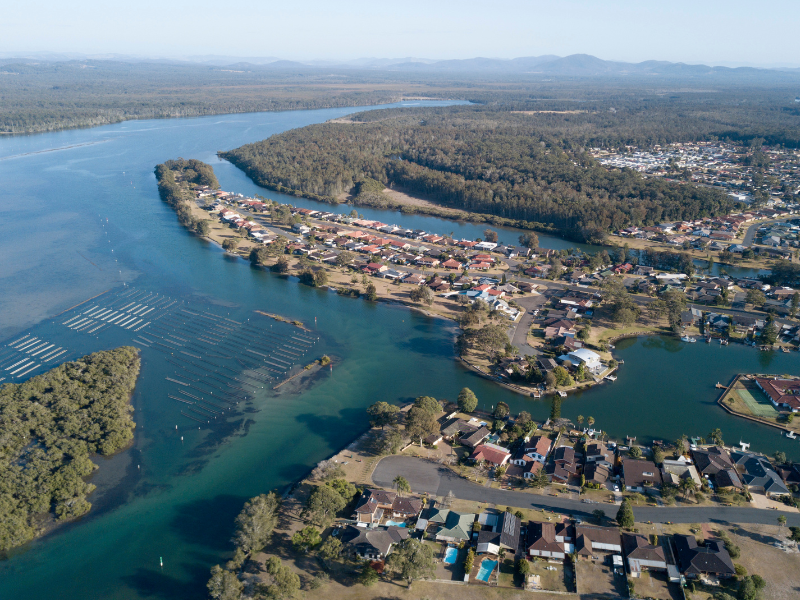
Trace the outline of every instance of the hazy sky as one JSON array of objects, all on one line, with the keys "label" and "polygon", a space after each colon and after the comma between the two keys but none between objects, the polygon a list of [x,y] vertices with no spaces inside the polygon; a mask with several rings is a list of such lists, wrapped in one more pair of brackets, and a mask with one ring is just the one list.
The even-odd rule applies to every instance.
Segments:
[{"label": "hazy sky", "polygon": [[274,56],[290,59],[349,59],[367,57],[469,58],[477,56],[502,57],[586,53],[612,60],[639,61],[650,59],[712,64],[800,65],[800,36],[796,35],[800,16],[799,0],[702,0],[658,2],[651,0],[403,0],[395,2],[356,0],[140,0],[128,3],[101,1],[27,0],[5,2],[0,17],[0,52],[41,52],[115,53],[170,57],[211,54],[231,56]]}]

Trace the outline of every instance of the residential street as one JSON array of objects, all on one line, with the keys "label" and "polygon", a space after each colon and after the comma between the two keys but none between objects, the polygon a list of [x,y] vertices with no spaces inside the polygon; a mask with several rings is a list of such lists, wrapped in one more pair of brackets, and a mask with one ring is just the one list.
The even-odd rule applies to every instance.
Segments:
[{"label": "residential street", "polygon": [[[451,490],[456,498],[493,504],[501,506],[532,507],[538,509],[549,509],[574,515],[591,516],[592,511],[601,508],[612,519],[616,514],[617,506],[609,504],[587,504],[580,501],[558,496],[542,495],[506,490],[501,490],[484,487],[460,477],[448,468],[428,460],[399,455],[386,457],[379,462],[371,477],[376,485],[392,489],[394,478],[400,475],[407,479],[414,493],[427,493],[443,497]],[[685,523],[698,523],[707,522],[776,524],[778,515],[785,514],[787,518],[787,525],[800,526],[800,515],[796,512],[786,512],[762,509],[718,506],[712,507],[649,507],[634,507],[636,521],[643,521]]]}]

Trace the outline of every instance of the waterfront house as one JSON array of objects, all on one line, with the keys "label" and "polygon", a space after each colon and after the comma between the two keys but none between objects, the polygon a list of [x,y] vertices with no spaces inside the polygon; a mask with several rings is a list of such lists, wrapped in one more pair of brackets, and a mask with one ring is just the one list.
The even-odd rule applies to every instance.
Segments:
[{"label": "waterfront house", "polygon": [[587,464],[592,463],[604,465],[609,468],[613,467],[615,461],[614,452],[607,447],[604,443],[598,442],[592,442],[587,444],[585,450],[585,460]]},{"label": "waterfront house", "polygon": [[800,379],[757,378],[754,379],[758,386],[765,394],[776,408],[789,410],[794,413],[800,411]]},{"label": "waterfront house", "polygon": [[500,514],[484,513],[480,515],[479,520],[483,522],[483,526],[478,535],[477,544],[477,552],[481,553],[498,555],[501,549],[509,550],[513,554],[518,550],[521,525],[520,519],[515,515],[509,512],[504,512]]},{"label": "waterfront house", "polygon": [[662,483],[662,478],[659,470],[653,461],[630,459],[623,459],[622,464],[624,484],[627,489],[638,492],[644,492],[646,488],[654,486],[660,486]]},{"label": "waterfront house", "polygon": [[510,463],[520,466],[524,466],[527,462],[536,461],[544,463],[551,447],[552,442],[548,437],[542,436],[535,436],[528,442],[524,442],[518,446]]},{"label": "waterfront house", "polygon": [[628,533],[622,533],[622,540],[628,566],[632,577],[638,578],[643,571],[667,571],[667,563],[664,549],[660,546],[652,545],[644,535]]},{"label": "waterfront house", "polygon": [[761,492],[770,497],[777,497],[790,494],[790,492],[779,475],[774,469],[769,461],[763,456],[745,452],[733,452],[731,457],[742,482],[750,491]]},{"label": "waterfront house", "polygon": [[603,366],[600,360],[600,356],[596,353],[586,348],[580,348],[558,358],[562,361],[566,360],[570,362],[576,367],[582,363],[587,371],[596,375],[603,371]]},{"label": "waterfront house", "polygon": [[692,456],[697,470],[700,474],[714,476],[720,471],[727,469],[735,469],[735,465],[728,451],[718,446],[711,446],[704,448],[696,448],[692,449]]},{"label": "waterfront house", "polygon": [[620,531],[616,528],[610,527],[606,527],[584,524],[576,525],[575,551],[579,556],[586,557],[592,557],[597,551],[608,552],[615,552],[620,553],[622,549]]},{"label": "waterfront house", "polygon": [[409,496],[405,497],[398,496],[395,497],[391,507],[391,516],[394,518],[406,519],[418,516],[422,510],[423,504],[421,499]]},{"label": "waterfront house", "polygon": [[414,285],[421,285],[425,282],[425,278],[420,275],[412,273],[402,279],[402,282]]},{"label": "waterfront house", "polygon": [[408,538],[408,529],[394,526],[373,529],[349,525],[342,533],[341,538],[345,551],[351,555],[355,555],[368,560],[382,560],[391,553],[392,546]]},{"label": "waterfront house", "polygon": [[663,482],[678,485],[682,479],[690,478],[698,487],[702,482],[695,466],[683,461],[663,460],[661,472]]},{"label": "waterfront house", "polygon": [[481,427],[465,436],[459,437],[459,442],[463,445],[474,448],[479,444],[491,433],[489,429],[482,425]]},{"label": "waterfront house", "polygon": [[547,473],[553,483],[561,483],[565,484],[569,482],[570,478],[577,476],[579,471],[579,467],[574,449],[567,446],[559,446],[552,454],[552,461],[548,466]]},{"label": "waterfront house", "polygon": [[680,570],[687,578],[695,578],[705,575],[711,575],[721,579],[735,576],[735,569],[731,558],[722,541],[716,539],[706,540],[703,546],[698,545],[694,535],[674,535],[672,539],[677,555],[677,559]]},{"label": "waterfront house", "polygon": [[390,511],[397,496],[396,492],[377,489],[366,489],[362,493],[354,512],[353,518],[361,523],[376,524],[380,522],[385,512]]},{"label": "waterfront house", "polygon": [[504,465],[512,455],[506,449],[494,444],[484,443],[475,447],[469,458],[476,463],[485,462],[497,467]]}]

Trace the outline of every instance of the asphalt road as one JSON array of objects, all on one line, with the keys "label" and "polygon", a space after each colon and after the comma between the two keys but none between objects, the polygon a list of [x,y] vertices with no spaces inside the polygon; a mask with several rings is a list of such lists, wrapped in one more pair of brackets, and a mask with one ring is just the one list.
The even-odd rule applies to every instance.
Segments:
[{"label": "asphalt road", "polygon": [[[591,504],[559,496],[539,495],[523,492],[486,488],[460,477],[447,468],[432,461],[405,456],[389,456],[379,462],[372,476],[373,482],[378,486],[392,488],[394,478],[399,475],[407,479],[413,492],[444,496],[451,490],[456,498],[504,506],[553,510],[577,516],[590,517],[593,510],[602,509],[611,519],[616,515],[617,506],[605,503]],[[779,514],[786,514],[788,525],[800,526],[800,513],[786,512],[746,507],[633,507],[636,521],[687,523],[754,523],[775,525]]]}]

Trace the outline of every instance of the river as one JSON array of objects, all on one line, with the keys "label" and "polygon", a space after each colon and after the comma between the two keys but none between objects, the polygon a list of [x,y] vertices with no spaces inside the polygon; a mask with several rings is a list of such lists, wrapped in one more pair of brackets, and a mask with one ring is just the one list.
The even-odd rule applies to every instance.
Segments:
[{"label": "river", "polygon": [[[187,233],[158,196],[152,167],[172,157],[196,158],[214,164],[223,188],[246,193],[258,190],[239,170],[217,160],[214,154],[285,130],[344,116],[360,108],[129,122],[96,128],[0,139],[0,320],[0,340],[30,334],[70,347],[70,356],[131,342],[132,332],[114,328],[95,334],[77,334],[66,328],[55,315],[95,295],[111,290],[96,301],[134,288],[178,300],[186,307],[243,322],[259,319],[253,311],[259,309],[298,319],[314,328],[319,338],[311,357],[326,353],[334,358],[333,369],[320,371],[311,382],[276,393],[261,390],[230,423],[197,429],[167,397],[165,378],[174,370],[159,353],[144,347],[142,372],[134,395],[136,438],[132,448],[109,460],[100,460],[91,514],[17,551],[0,564],[0,599],[33,598],[86,599],[203,598],[209,567],[227,559],[234,517],[248,497],[293,483],[320,460],[348,443],[367,426],[364,408],[377,400],[404,401],[423,394],[454,400],[462,386],[471,386],[485,406],[506,400],[514,412],[525,409],[541,420],[549,413],[549,402],[528,400],[497,387],[460,367],[452,358],[453,328],[445,321],[427,318],[402,308],[345,298],[260,271]],[[797,354],[766,355],[743,347],[719,347],[652,338],[618,343],[618,356],[626,361],[618,381],[566,400],[563,415],[592,415],[610,435],[671,440],[681,434],[702,435],[719,426],[729,442],[741,438],[768,453],[780,448],[798,459],[800,447],[769,429],[733,419],[714,405],[716,380],[725,381],[736,371],[797,372]],[[482,227],[398,212],[391,222],[469,237],[481,235]],[[513,243],[520,232],[503,229],[500,239]],[[544,245],[568,242],[541,236]]]}]

